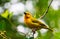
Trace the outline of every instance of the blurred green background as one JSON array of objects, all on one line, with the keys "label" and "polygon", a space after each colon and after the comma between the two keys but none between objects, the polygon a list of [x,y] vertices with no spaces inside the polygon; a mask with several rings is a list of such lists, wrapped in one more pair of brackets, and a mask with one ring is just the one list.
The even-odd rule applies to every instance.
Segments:
[{"label": "blurred green background", "polygon": [[[33,39],[31,35],[31,29],[30,29],[27,27],[26,26],[24,23],[24,14],[23,13],[27,11],[31,12],[31,13],[34,17],[40,20],[39,18],[41,17],[39,16],[42,16],[46,10],[48,6],[51,1],[52,0],[0,0],[0,39]],[[47,14],[46,15],[43,19],[40,19],[42,20],[51,28],[53,29],[53,32],[51,32],[45,29],[43,29],[36,31],[36,34],[34,36],[35,39],[60,39],[60,0],[53,0],[52,4],[51,4]]]}]

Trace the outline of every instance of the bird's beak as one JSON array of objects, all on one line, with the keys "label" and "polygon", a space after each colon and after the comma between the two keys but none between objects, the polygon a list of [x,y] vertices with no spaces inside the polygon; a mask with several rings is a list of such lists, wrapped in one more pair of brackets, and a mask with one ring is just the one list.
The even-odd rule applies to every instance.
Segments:
[{"label": "bird's beak", "polygon": [[23,13],[26,14],[26,12]]}]

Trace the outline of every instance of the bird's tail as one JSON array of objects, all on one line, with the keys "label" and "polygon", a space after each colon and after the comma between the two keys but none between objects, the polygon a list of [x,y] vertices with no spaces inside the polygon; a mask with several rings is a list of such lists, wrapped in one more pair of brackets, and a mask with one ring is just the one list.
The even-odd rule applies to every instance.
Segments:
[{"label": "bird's tail", "polygon": [[53,29],[49,28],[46,28],[49,30],[53,32]]}]

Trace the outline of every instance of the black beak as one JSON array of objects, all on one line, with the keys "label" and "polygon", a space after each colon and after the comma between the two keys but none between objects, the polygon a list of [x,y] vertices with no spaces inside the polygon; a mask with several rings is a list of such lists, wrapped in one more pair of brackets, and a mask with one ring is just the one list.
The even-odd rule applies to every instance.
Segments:
[{"label": "black beak", "polygon": [[26,12],[23,13],[26,14]]}]

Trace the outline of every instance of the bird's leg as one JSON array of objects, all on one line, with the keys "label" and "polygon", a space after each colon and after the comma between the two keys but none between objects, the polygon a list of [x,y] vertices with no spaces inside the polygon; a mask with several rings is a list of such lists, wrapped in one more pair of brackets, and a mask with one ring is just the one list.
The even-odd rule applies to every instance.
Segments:
[{"label": "bird's leg", "polygon": [[33,30],[32,28],[33,36],[33,38],[36,30],[36,29],[35,27]]}]

